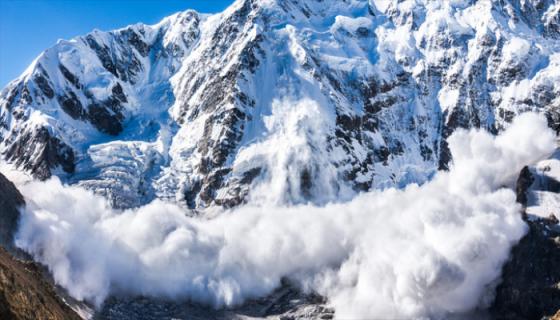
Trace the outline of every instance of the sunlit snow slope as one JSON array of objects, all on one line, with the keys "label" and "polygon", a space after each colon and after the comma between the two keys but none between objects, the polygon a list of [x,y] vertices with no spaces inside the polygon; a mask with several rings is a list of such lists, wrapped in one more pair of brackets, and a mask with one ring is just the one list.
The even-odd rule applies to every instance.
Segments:
[{"label": "sunlit snow slope", "polygon": [[[438,168],[446,168],[450,157],[445,140],[457,127],[482,127],[494,132],[502,130],[515,115],[532,109],[546,114],[552,127],[558,127],[560,100],[560,3],[553,0],[450,1],[406,0],[238,0],[222,14],[202,15],[189,10],[167,18],[153,27],[140,24],[110,32],[95,31],[88,35],[59,43],[42,53],[21,77],[9,84],[0,94],[1,156],[43,180],[55,174],[67,182],[83,185],[109,197],[116,207],[134,207],[160,197],[195,209],[213,205],[236,206],[251,197],[257,202],[322,204],[351,198],[360,191],[427,181]],[[266,185],[266,192],[249,192]]]}]

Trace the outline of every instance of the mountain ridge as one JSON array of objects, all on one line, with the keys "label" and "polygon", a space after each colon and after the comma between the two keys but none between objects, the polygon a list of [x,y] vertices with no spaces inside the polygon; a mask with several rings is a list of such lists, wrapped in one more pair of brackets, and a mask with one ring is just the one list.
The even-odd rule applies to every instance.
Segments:
[{"label": "mountain ridge", "polygon": [[[171,16],[152,26],[137,24],[110,32],[96,31],[69,41],[62,41],[41,55],[19,80],[11,83],[0,94],[2,157],[43,180],[54,174],[109,197],[117,207],[134,207],[158,198],[180,203],[193,209],[216,205],[231,207],[245,202],[250,197],[255,201],[322,204],[349,198],[362,191],[424,182],[450,161],[445,139],[457,128],[481,127],[497,133],[518,113],[531,110],[545,112],[552,127],[558,128],[560,96],[558,68],[559,6],[552,1],[453,1],[449,2],[377,1],[270,1],[238,0],[221,14],[202,15],[190,10]],[[270,196],[258,198],[252,190],[275,184]],[[283,146],[283,155],[269,145]]]}]

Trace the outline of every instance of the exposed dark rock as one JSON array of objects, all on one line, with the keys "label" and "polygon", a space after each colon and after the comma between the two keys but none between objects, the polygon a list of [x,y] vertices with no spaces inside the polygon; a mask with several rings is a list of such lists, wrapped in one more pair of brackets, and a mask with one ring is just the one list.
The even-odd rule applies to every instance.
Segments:
[{"label": "exposed dark rock", "polygon": [[313,186],[313,179],[311,171],[309,168],[306,168],[301,171],[300,178],[300,188],[303,195],[306,199],[310,199],[311,197],[311,190]]},{"label": "exposed dark rock", "polygon": [[45,280],[41,268],[33,262],[24,262],[15,259],[9,252],[23,256],[14,246],[13,239],[20,215],[19,208],[25,205],[23,197],[13,184],[0,173],[0,319],[14,320],[24,319],[32,320],[39,319],[64,320],[81,319],[78,315],[59,298],[52,285]]},{"label": "exposed dark rock", "polygon": [[423,144],[421,144],[420,147],[421,155],[424,160],[424,161],[428,161],[432,159],[433,157],[433,152],[431,148]]},{"label": "exposed dark rock", "polygon": [[360,28],[356,29],[356,34],[357,36],[365,38],[370,36],[371,34],[371,30],[365,27],[358,27]]},{"label": "exposed dark rock", "polygon": [[243,184],[250,184],[255,178],[261,174],[262,170],[262,168],[253,168],[243,174],[243,178],[239,181]]},{"label": "exposed dark rock", "polygon": [[125,103],[128,101],[122,87],[118,82],[112,89],[113,96],[118,100],[123,103]]},{"label": "exposed dark rock", "polygon": [[76,320],[81,319],[56,293],[53,286],[43,279],[42,273],[39,267],[33,262],[25,262],[19,261],[14,258],[6,251],[0,247],[0,319],[12,320],[34,320],[39,319],[62,320]]},{"label": "exposed dark rock", "polygon": [[262,168],[258,167],[249,170],[243,173],[240,177],[236,177],[228,181],[226,185],[224,186],[228,188],[227,196],[223,198],[219,198],[214,200],[217,205],[222,206],[226,208],[232,208],[240,205],[246,202],[246,198],[249,192],[252,182],[263,172]]},{"label": "exposed dark rock", "polygon": [[549,127],[550,127],[555,130],[557,135],[560,134],[560,106],[552,108],[547,112],[546,116],[548,121]]},{"label": "exposed dark rock", "polygon": [[15,102],[20,90],[20,85],[13,87],[9,92],[9,93],[6,99],[7,103],[6,101],[5,107],[9,110],[13,108]]},{"label": "exposed dark rock", "polygon": [[388,158],[389,160],[390,153],[389,149],[386,147],[383,146],[373,151],[377,162],[382,162],[385,164],[387,164]]},{"label": "exposed dark rock", "polygon": [[27,104],[31,104],[33,101],[32,97],[30,93],[29,88],[27,85],[23,85],[23,87],[21,91],[20,100],[21,104],[23,105]]},{"label": "exposed dark rock", "polygon": [[187,205],[190,209],[194,209],[197,207],[196,200],[197,196],[202,188],[202,182],[197,180],[198,181],[193,182],[187,190],[186,189],[185,196],[185,201]]},{"label": "exposed dark rock", "polygon": [[337,115],[336,122],[337,126],[339,126],[343,131],[347,131],[351,133],[359,130],[361,126],[361,118],[357,117],[353,117],[345,114],[339,114],[341,115]]},{"label": "exposed dark rock", "polygon": [[86,43],[95,51],[103,66],[106,69],[110,72],[115,76],[118,77],[118,75],[116,67],[110,56],[109,49],[105,46],[98,43],[92,35],[88,35],[85,39]]},{"label": "exposed dark rock", "polygon": [[517,202],[521,204],[526,208],[528,200],[527,195],[527,191],[534,182],[534,178],[530,171],[529,167],[525,166],[522,170],[516,184],[516,198]]},{"label": "exposed dark rock", "polygon": [[64,111],[74,119],[83,119],[86,115],[85,111],[80,101],[73,91],[68,91],[66,95],[58,96],[57,99],[61,106]]},{"label": "exposed dark rock", "polygon": [[515,115],[516,114],[511,111],[502,109],[499,109],[498,112],[498,116],[502,119],[507,122],[511,122],[514,119]]},{"label": "exposed dark rock", "polygon": [[112,112],[108,110],[107,106],[114,107],[112,106],[118,105],[118,101],[114,100],[108,100],[105,105],[100,104],[96,103],[91,104],[88,108],[88,118],[91,123],[100,131],[107,134],[112,135],[117,135],[122,132],[123,128],[121,121],[125,118],[118,110]]},{"label": "exposed dark rock", "polygon": [[503,267],[502,282],[497,289],[495,302],[491,310],[496,319],[510,319],[539,320],[546,316],[552,316],[560,310],[560,269],[558,265],[560,261],[560,230],[553,220],[540,218],[536,220],[528,220],[529,232],[513,250],[511,260]]},{"label": "exposed dark rock", "polygon": [[17,226],[20,215],[19,208],[25,204],[24,198],[16,188],[14,184],[7,179],[4,175],[0,174],[0,246],[4,246],[5,248],[12,249],[13,247],[13,238],[17,229]]},{"label": "exposed dark rock", "polygon": [[[524,214],[524,218],[529,227],[529,232],[512,251],[510,259],[504,267],[502,274],[502,282],[497,288],[494,304],[491,308],[491,312],[496,319],[521,320],[538,320],[552,316],[560,311],[560,227],[554,215],[549,218],[540,218]],[[524,205],[527,205],[527,190],[533,184],[534,180],[529,168],[525,166],[517,182],[516,192],[518,201]]]},{"label": "exposed dark rock", "polygon": [[6,160],[15,162],[16,166],[21,166],[30,172],[38,179],[45,180],[51,177],[51,169],[61,166],[64,171],[68,173],[73,173],[75,168],[74,159],[74,153],[71,148],[57,138],[52,136],[47,128],[42,127],[32,132],[26,131],[18,136],[17,140],[13,142],[5,153]]},{"label": "exposed dark rock", "polygon": [[[204,157],[198,170],[205,175],[213,169],[221,167],[226,161],[229,155],[237,146],[242,137],[242,130],[238,130],[241,123],[245,116],[245,115],[241,110],[237,109],[231,109],[219,114],[215,114],[209,117],[205,124],[204,133],[204,137],[199,146],[199,151]],[[218,141],[213,140],[211,134],[213,127],[218,124],[225,126],[220,136],[223,137]]]},{"label": "exposed dark rock", "polygon": [[63,75],[75,88],[80,89],[82,88],[82,86],[78,78],[73,74],[62,64],[60,64],[59,67],[60,70]]},{"label": "exposed dark rock", "polygon": [[547,218],[547,220],[549,224],[549,225],[553,226],[558,225],[560,221],[558,219],[555,214],[550,214]]},{"label": "exposed dark rock", "polygon": [[473,127],[477,128],[481,125],[477,118],[476,114],[469,114],[466,110],[459,108],[454,108],[451,112],[445,111],[443,114],[444,124],[443,122],[442,138],[440,143],[439,158],[439,170],[446,170],[449,168],[449,164],[452,158],[446,139],[456,130],[460,128],[467,129]]},{"label": "exposed dark rock", "polygon": [[[88,110],[84,109],[82,104],[74,92],[70,90],[63,95],[58,96],[57,98],[63,110],[73,118],[79,120],[89,121],[93,125],[101,132],[111,135],[117,135],[123,130],[122,123],[124,119],[121,103],[126,103],[127,99],[120,84],[116,84],[112,89],[113,95],[106,100],[101,102],[94,102],[89,105]],[[94,100],[93,96],[89,95],[90,100]]]},{"label": "exposed dark rock", "polygon": [[50,84],[49,85],[49,81],[47,78],[46,74],[42,68],[39,68],[40,71],[36,74],[35,73],[34,80],[35,82],[43,93],[43,94],[49,98],[53,98],[54,96],[54,91]]},{"label": "exposed dark rock", "polygon": [[500,72],[495,75],[495,79],[496,83],[502,85],[506,85],[516,80],[520,80],[525,78],[527,71],[526,66],[519,64],[514,64],[516,65],[511,65],[506,68],[501,69]]},{"label": "exposed dark rock", "polygon": [[128,38],[128,42],[144,57],[148,56],[150,49],[149,45],[142,41],[139,35],[133,30],[129,28],[122,32]]},{"label": "exposed dark rock", "polygon": [[224,176],[225,176],[231,172],[231,169],[225,168],[226,169],[221,169],[211,173],[207,175],[204,179],[202,183],[202,187],[201,191],[199,195],[200,199],[205,203],[209,204],[214,200],[216,195],[216,191],[222,186],[224,180]]},{"label": "exposed dark rock", "polygon": [[[134,84],[134,78],[138,72],[142,69],[141,63],[131,49],[128,48],[127,56],[120,59],[112,56],[110,48],[103,44],[98,43],[93,35],[90,34],[84,38],[84,40],[88,46],[94,50],[105,69],[112,73],[116,77],[124,81],[129,81]],[[140,43],[135,43],[140,46],[140,53],[144,52]]]},{"label": "exposed dark rock", "polygon": [[260,64],[260,60],[256,57],[259,55],[263,57],[265,56],[265,53],[260,46],[260,43],[264,41],[263,35],[257,35],[255,39],[248,44],[240,54],[241,66],[249,70],[254,73]]},{"label": "exposed dark rock", "polygon": [[139,297],[133,298],[113,297],[107,300],[100,311],[95,315],[94,320],[114,320],[143,319],[147,320],[156,319],[190,319],[194,320],[211,319],[222,320],[244,318],[265,318],[270,317],[274,319],[292,320],[299,319],[322,319],[326,320],[334,318],[334,310],[326,306],[326,299],[314,294],[305,294],[297,288],[284,281],[281,287],[266,297],[259,299],[247,301],[242,306],[216,310],[209,307],[191,302],[172,302]]}]

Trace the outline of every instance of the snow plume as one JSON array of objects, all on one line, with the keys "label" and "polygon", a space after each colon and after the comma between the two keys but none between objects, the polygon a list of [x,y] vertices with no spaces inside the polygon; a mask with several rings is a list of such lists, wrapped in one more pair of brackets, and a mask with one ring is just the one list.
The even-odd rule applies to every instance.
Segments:
[{"label": "snow plume", "polygon": [[402,190],[376,191],[360,195],[349,202],[322,206],[307,206],[249,205],[223,213],[212,219],[188,218],[179,207],[158,201],[141,208],[122,212],[112,210],[104,199],[76,187],[64,186],[56,179],[19,185],[29,204],[22,215],[17,244],[50,268],[56,281],[77,298],[91,300],[99,304],[111,293],[125,293],[193,300],[220,306],[242,303],[245,299],[267,295],[286,277],[329,298],[340,319],[434,317],[467,311],[480,306],[497,278],[511,248],[526,232],[513,191],[503,187],[511,184],[523,166],[548,156],[555,149],[555,138],[542,116],[526,114],[521,116],[498,138],[482,131],[458,131],[448,140],[454,156],[454,164],[449,172],[441,172],[431,181],[421,186],[411,185]]},{"label": "snow plume", "polygon": [[[342,199],[347,200],[355,195],[351,188],[341,183],[337,175],[337,169],[329,160],[326,149],[329,144],[327,138],[335,124],[335,119],[324,115],[332,115],[334,111],[324,110],[327,103],[322,104],[308,98],[275,100],[272,102],[271,115],[263,117],[265,137],[260,141],[242,149],[236,157],[234,168],[244,170],[248,167],[268,168],[260,181],[256,181],[250,200],[251,204],[263,204],[276,205],[302,203],[312,200],[316,204],[324,204],[333,199]],[[306,179],[310,183],[306,186],[302,181]]]}]

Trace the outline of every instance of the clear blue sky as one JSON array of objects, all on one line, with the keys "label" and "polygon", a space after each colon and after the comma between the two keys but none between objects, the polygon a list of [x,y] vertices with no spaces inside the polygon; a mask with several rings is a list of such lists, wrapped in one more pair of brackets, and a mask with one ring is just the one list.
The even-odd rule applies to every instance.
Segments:
[{"label": "clear blue sky", "polygon": [[168,15],[191,8],[201,12],[219,12],[226,8],[234,0],[0,0],[0,90],[9,82],[21,74],[34,59],[45,49],[55,44],[58,39],[67,39],[89,32],[95,28],[102,30],[109,30],[140,22],[151,24],[156,23]]}]

